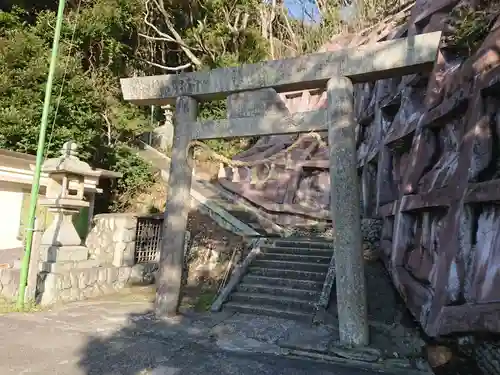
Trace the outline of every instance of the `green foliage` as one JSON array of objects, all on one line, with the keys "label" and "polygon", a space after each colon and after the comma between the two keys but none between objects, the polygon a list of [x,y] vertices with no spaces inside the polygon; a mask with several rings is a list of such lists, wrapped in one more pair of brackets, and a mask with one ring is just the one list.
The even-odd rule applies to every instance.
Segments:
[{"label": "green foliage", "polygon": [[25,301],[24,306],[22,307],[18,307],[16,301],[6,298],[2,296],[0,299],[0,315],[8,314],[13,313],[33,313],[43,311],[43,307],[39,306],[41,305],[35,302],[37,301],[31,300]]},{"label": "green foliage", "polygon": [[217,295],[217,294],[214,290],[208,289],[206,289],[201,291],[193,306],[194,311],[200,312],[204,312],[209,311],[209,310],[215,299]]},{"label": "green foliage", "polygon": [[[186,44],[189,45],[204,65],[198,69],[208,69],[220,67],[235,66],[245,63],[255,63],[266,59],[268,54],[268,43],[260,34],[260,21],[259,8],[262,3],[258,0],[236,0],[229,2],[225,0],[208,0],[193,2],[188,1],[181,4],[174,0],[165,3],[165,7],[178,23],[178,30]],[[230,158],[242,150],[242,140],[238,139],[230,140],[213,140],[206,142],[214,151]],[[203,119],[225,119],[227,113],[225,100],[200,104],[199,117]],[[176,52],[174,56],[167,56],[163,63],[167,65],[183,64],[190,60]],[[156,56],[160,59],[160,54],[164,53],[164,44],[158,43],[154,47],[158,49]],[[246,27],[242,26],[243,13],[249,14]],[[236,22],[236,31],[233,26],[238,18],[240,22]],[[157,24],[162,25],[161,18]]]},{"label": "green foliage", "polygon": [[[238,64],[261,61],[267,57],[267,43],[260,34],[260,20],[258,11],[260,4],[260,0],[234,0],[229,2],[224,0],[185,1],[181,6],[176,0],[171,1],[166,6],[174,19],[183,21],[176,23],[179,25],[178,30],[186,44],[193,47],[202,62],[204,67],[210,67],[233,66]],[[246,27],[242,27],[242,20],[245,13],[249,16]],[[238,18],[240,22],[235,23]]]},{"label": "green foliage", "polygon": [[6,12],[0,11],[0,35],[4,35],[11,30],[15,30],[23,26],[22,17],[26,14],[22,9],[18,7],[14,7],[10,12]]},{"label": "green foliage", "polygon": [[199,107],[199,112],[198,117],[202,120],[207,120],[209,119],[218,120],[226,118],[227,114],[226,101],[224,100],[218,100],[220,101],[205,102],[201,103]]},{"label": "green foliage", "polygon": [[466,7],[456,7],[452,13],[451,18],[456,20],[455,25],[452,24],[453,32],[447,37],[448,47],[469,57],[480,45],[489,32],[493,18],[492,15],[495,14],[482,9],[477,10]]},{"label": "green foliage", "polygon": [[[76,10],[69,10],[64,21],[60,47],[59,60],[54,81],[49,119],[47,158],[57,155],[63,143],[70,139],[75,140],[80,146],[80,157],[96,166],[118,170],[126,176],[118,182],[117,194],[130,196],[141,190],[141,186],[151,183],[151,174],[148,165],[141,164],[132,153],[124,151],[121,143],[130,139],[147,129],[147,122],[142,109],[122,102],[117,77],[127,74],[132,64],[127,65],[134,46],[128,41],[140,14],[132,18],[134,2],[118,0],[100,0],[87,3],[88,7],[83,7],[77,18]],[[10,12],[0,11],[0,147],[22,152],[36,153],[48,69],[55,21],[54,11],[40,10],[34,23],[24,21],[27,12],[15,7]]]},{"label": "green foliage", "polygon": [[125,145],[120,144],[116,146],[114,152],[109,154],[113,157],[108,162],[114,170],[123,174],[123,178],[118,179],[116,197],[113,203],[112,209],[119,211],[126,209],[128,205],[135,195],[142,192],[154,183],[155,177],[149,165],[142,159],[133,152],[134,151]]},{"label": "green foliage", "polygon": [[[63,143],[70,139],[80,144],[80,156],[94,166],[118,171],[124,174],[115,187],[113,209],[123,209],[128,201],[152,183],[154,177],[149,166],[137,157],[127,145],[137,136],[149,130],[148,109],[125,103],[121,97],[119,78],[135,75],[149,75],[166,72],[150,62],[171,66],[192,62],[181,46],[185,45],[200,63],[194,64],[189,69],[205,69],[261,61],[267,57],[268,43],[261,35],[260,0],[166,0],[162,2],[148,2],[142,0],[69,0],[67,5],[63,23],[58,63],[54,81],[48,131],[46,157],[56,156]],[[36,152],[55,23],[57,0],[23,0],[0,4],[0,147],[31,154]],[[216,140],[209,143],[216,151],[231,157],[243,148],[241,140]],[[203,104],[200,117],[217,119],[226,117],[225,101]],[[168,25],[173,25],[183,42],[179,44],[162,39],[151,24],[161,33],[173,34]],[[164,8],[153,7],[163,3]],[[150,24],[145,23],[145,13]]]}]

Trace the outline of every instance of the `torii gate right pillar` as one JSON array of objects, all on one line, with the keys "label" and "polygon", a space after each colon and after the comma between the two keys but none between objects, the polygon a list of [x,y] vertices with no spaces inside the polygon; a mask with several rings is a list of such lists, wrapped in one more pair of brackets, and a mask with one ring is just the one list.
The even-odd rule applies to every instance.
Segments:
[{"label": "torii gate right pillar", "polygon": [[353,85],[350,79],[346,77],[336,77],[330,79],[327,84],[327,99],[328,105],[326,119],[328,130],[329,155],[330,159],[330,208],[334,234],[337,306],[339,323],[340,342],[345,345],[360,346],[369,344],[369,334],[367,314],[367,303],[361,235],[359,188],[356,153]]}]

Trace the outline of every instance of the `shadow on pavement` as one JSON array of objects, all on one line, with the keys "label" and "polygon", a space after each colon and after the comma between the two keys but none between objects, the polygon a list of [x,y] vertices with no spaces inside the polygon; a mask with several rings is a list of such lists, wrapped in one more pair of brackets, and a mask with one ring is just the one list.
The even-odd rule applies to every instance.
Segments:
[{"label": "shadow on pavement", "polygon": [[86,375],[129,375],[228,374],[268,374],[299,375],[311,373],[329,375],[366,375],[373,372],[365,370],[304,360],[291,359],[267,354],[225,350],[218,347],[216,338],[210,334],[211,329],[229,315],[210,315],[184,316],[167,320],[156,320],[151,310],[143,313],[136,313],[128,315],[128,322],[126,326],[117,331],[90,337],[87,344],[80,354],[79,369]]}]

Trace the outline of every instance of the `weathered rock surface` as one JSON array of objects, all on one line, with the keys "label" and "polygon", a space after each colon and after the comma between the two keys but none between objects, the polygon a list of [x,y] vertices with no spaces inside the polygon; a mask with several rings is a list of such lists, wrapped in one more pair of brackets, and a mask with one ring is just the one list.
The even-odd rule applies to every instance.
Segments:
[{"label": "weathered rock surface", "polygon": [[4,297],[8,299],[12,299],[16,297],[18,291],[20,274],[20,270],[12,268],[5,268],[0,270],[0,296]]},{"label": "weathered rock surface", "polygon": [[[476,51],[465,53],[452,43],[463,20],[463,11],[479,10],[480,2],[461,0],[417,0],[406,23],[399,26],[394,23],[378,27],[369,35],[344,35],[333,39],[323,50],[331,50],[442,30],[443,38],[433,71],[429,74],[414,75],[357,85],[355,89],[357,122],[357,155],[364,215],[382,219],[381,239],[374,241],[373,250],[378,247],[394,284],[414,316],[429,336],[478,330],[500,332],[500,274],[496,265],[500,250],[500,211],[494,202],[500,200],[499,128],[500,80],[500,60],[498,49],[500,26],[497,8],[486,11],[488,34],[481,37]],[[329,197],[330,191],[328,149],[310,138],[289,154],[291,161],[277,160],[275,178],[260,186],[245,180],[236,183],[223,178],[219,181],[226,189],[248,198],[276,223],[290,227],[309,226],[315,222],[329,223]],[[296,137],[291,136],[262,137],[254,146],[236,158],[247,161],[263,159],[290,145]],[[326,108],[326,92],[281,94],[290,113]]]}]

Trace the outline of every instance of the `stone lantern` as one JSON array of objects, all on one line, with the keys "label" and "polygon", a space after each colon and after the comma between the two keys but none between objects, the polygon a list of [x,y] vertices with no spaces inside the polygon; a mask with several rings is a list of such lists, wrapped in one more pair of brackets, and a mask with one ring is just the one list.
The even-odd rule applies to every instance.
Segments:
[{"label": "stone lantern", "polygon": [[53,220],[42,236],[41,244],[40,260],[47,263],[86,262],[88,258],[88,248],[82,245],[82,241],[73,223],[73,216],[83,208],[90,205],[84,198],[84,183],[85,179],[97,180],[101,173],[92,169],[89,165],[78,158],[77,144],[71,141],[65,143],[58,158],[49,159],[42,165],[42,171],[48,175],[48,182],[45,197],[38,202],[47,208],[54,216]]}]

